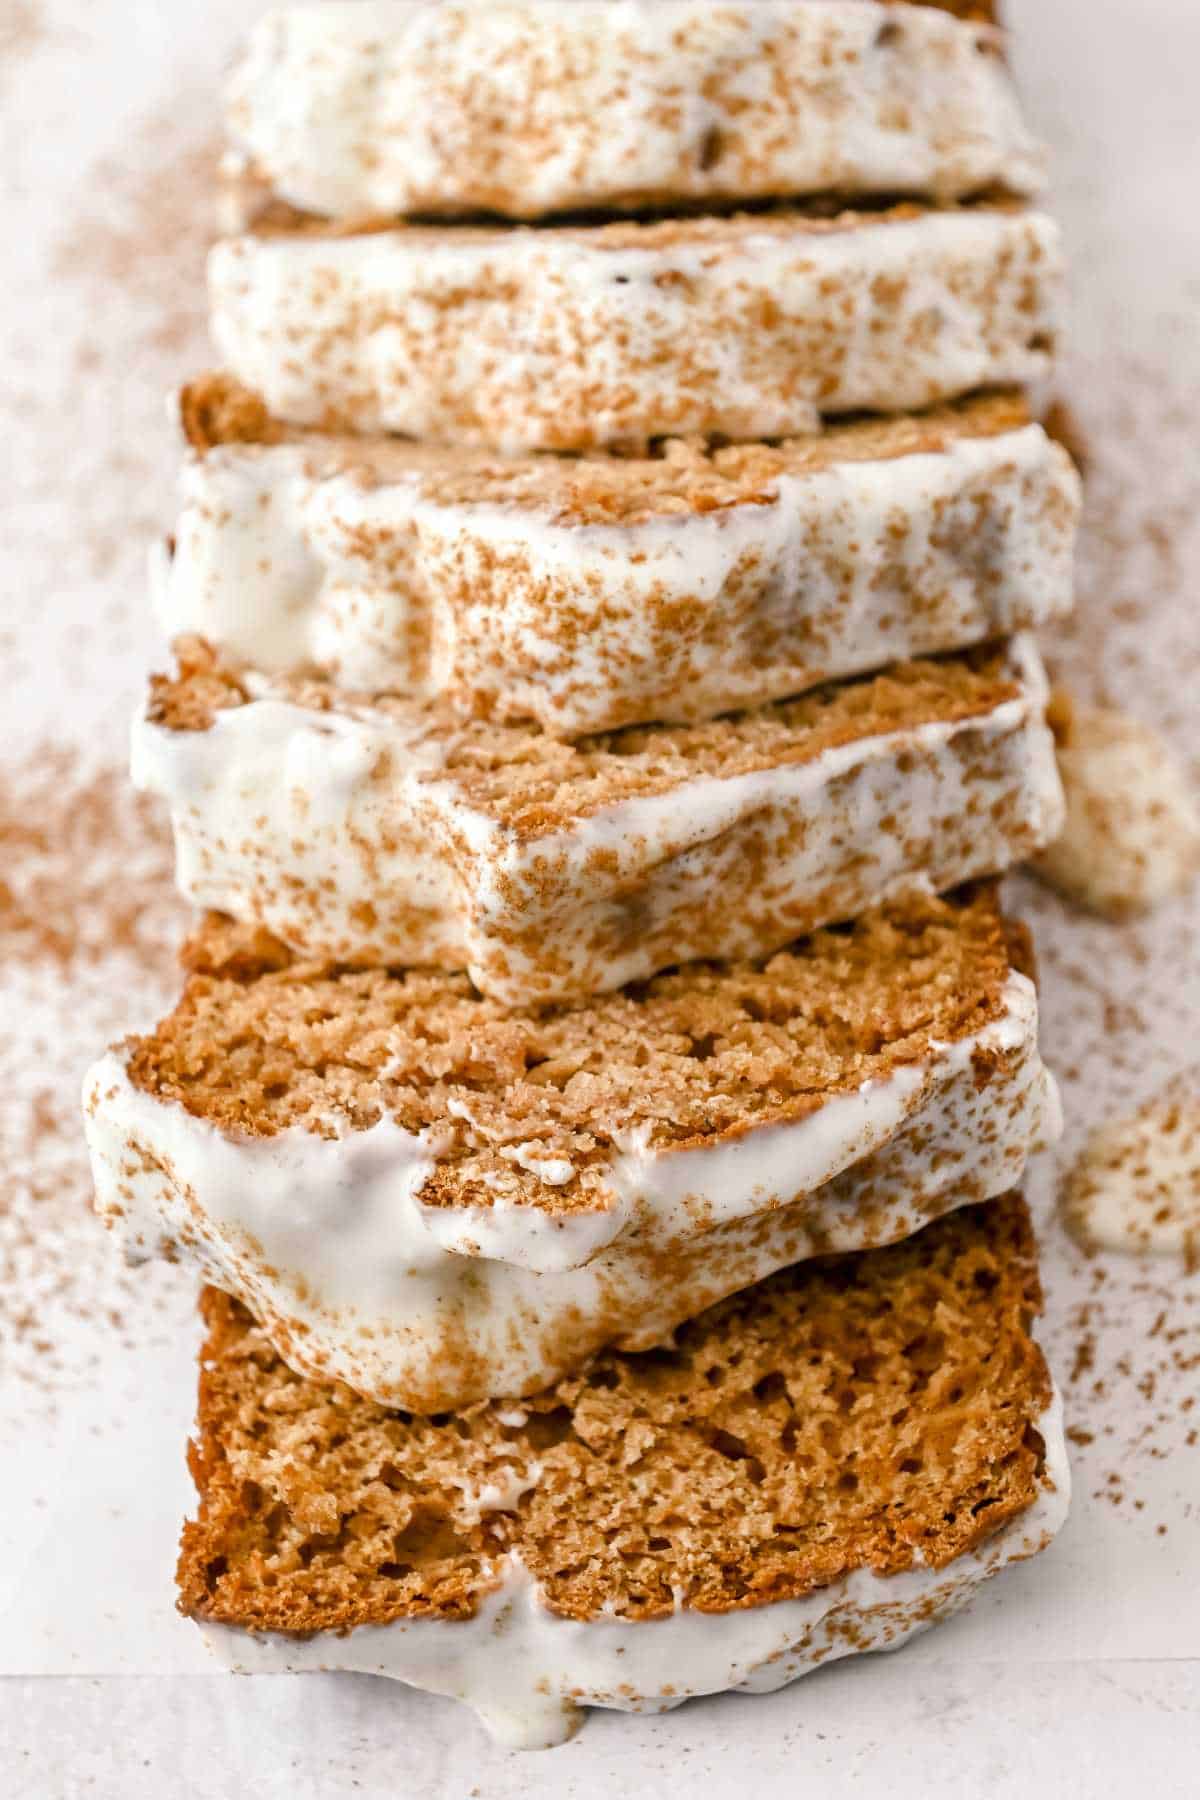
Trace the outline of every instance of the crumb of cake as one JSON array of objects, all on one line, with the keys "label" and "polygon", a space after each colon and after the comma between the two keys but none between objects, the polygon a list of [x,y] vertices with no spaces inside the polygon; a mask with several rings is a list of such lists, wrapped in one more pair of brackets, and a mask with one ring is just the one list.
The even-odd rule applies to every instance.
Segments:
[{"label": "crumb of cake", "polygon": [[[785,1600],[864,1568],[884,1576],[923,1563],[942,1569],[1033,1504],[1043,1474],[1045,1447],[1036,1426],[1052,1396],[1046,1364],[1029,1331],[1041,1299],[1028,1211],[1013,1198],[940,1220],[900,1246],[787,1270],[680,1327],[672,1346],[637,1355],[609,1352],[532,1400],[482,1403],[456,1416],[398,1413],[291,1374],[238,1303],[207,1289],[199,1422],[189,1459],[200,1496],[199,1518],[185,1528],[178,1573],[181,1610],[194,1616],[270,1631],[338,1630],[404,1618],[470,1618],[495,1582],[495,1558],[517,1552],[556,1614],[654,1620],[684,1605],[709,1613]],[[512,1497],[505,1509],[481,1512],[473,1496],[499,1482]]]},{"label": "crumb of cake", "polygon": [[[513,1010],[478,994],[464,975],[365,969],[291,957],[268,934],[210,919],[189,946],[190,978],[178,1006],[153,1035],[127,1040],[129,1077],[136,1086],[225,1128],[266,1137],[297,1124],[318,1132],[365,1129],[386,1113],[408,1132],[444,1126],[446,1144],[423,1195],[427,1204],[537,1200],[560,1211],[591,1204],[616,1140],[642,1129],[659,1146],[708,1142],[776,1119],[802,1117],[833,1093],[851,1091],[927,1054],[929,1044],[975,1033],[999,1014],[1009,969],[1028,967],[1026,938],[1000,915],[993,886],[987,884],[944,898],[914,898],[812,935],[764,961],[688,965],[626,990],[563,1009]],[[503,1152],[510,1145],[532,1146],[540,1158],[568,1160],[573,1179],[550,1188]]]},{"label": "crumb of cake", "polygon": [[179,395],[179,421],[185,440],[192,449],[202,452],[220,444],[237,443],[268,444],[283,441],[284,429],[271,419],[267,407],[260,397],[230,377],[217,373],[211,373],[184,386]]}]

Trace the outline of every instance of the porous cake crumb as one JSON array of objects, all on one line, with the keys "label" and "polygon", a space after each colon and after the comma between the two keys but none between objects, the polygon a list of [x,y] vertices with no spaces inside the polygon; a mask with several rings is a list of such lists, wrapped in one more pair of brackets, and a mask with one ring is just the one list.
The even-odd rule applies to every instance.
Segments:
[{"label": "porous cake crumb", "polygon": [[[478,994],[465,976],[415,970],[356,969],[292,957],[268,934],[209,919],[189,944],[190,978],[179,1004],[152,1035],[127,1040],[128,1072],[135,1085],[225,1129],[267,1137],[296,1124],[323,1135],[366,1130],[385,1114],[408,1132],[444,1127],[435,1171],[422,1194],[427,1203],[492,1206],[500,1198],[561,1212],[597,1204],[600,1178],[617,1144],[644,1131],[653,1146],[712,1144],[763,1123],[803,1117],[834,1093],[849,1093],[927,1055],[931,1044],[971,1035],[1001,1014],[1009,971],[1029,969],[1029,938],[1001,916],[994,888],[985,884],[944,898],[916,897],[811,936],[762,962],[687,965],[629,989],[561,1010],[515,1011]],[[571,1178],[550,1185],[503,1154],[510,1145],[533,1146],[539,1158],[569,1165]]]},{"label": "porous cake crumb", "polygon": [[[199,1518],[185,1528],[178,1574],[182,1612],[259,1631],[339,1631],[404,1619],[470,1617],[496,1581],[496,1559],[516,1553],[553,1612],[575,1619],[656,1620],[684,1607],[711,1614],[795,1598],[861,1567],[889,1576],[921,1563],[942,1570],[1034,1503],[1044,1473],[1045,1445],[1037,1426],[1051,1403],[1051,1380],[1029,1328],[1041,1300],[1028,1212],[1016,1198],[961,1212],[886,1250],[789,1269],[681,1327],[673,1347],[640,1355],[607,1354],[536,1398],[429,1417],[390,1411],[292,1375],[242,1308],[215,1290],[206,1290],[199,1420],[189,1459],[200,1497]],[[485,1511],[476,1497],[488,1491],[508,1497]]]}]

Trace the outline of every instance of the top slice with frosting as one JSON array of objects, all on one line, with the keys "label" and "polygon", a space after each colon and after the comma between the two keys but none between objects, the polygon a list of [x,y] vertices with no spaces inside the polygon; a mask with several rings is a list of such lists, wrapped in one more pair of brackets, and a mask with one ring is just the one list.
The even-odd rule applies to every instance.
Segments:
[{"label": "top slice with frosting", "polygon": [[226,120],[251,207],[259,192],[324,216],[493,213],[526,219],[571,209],[626,209],[680,202],[715,203],[831,192],[853,197],[902,194],[950,200],[995,187],[1028,194],[1043,180],[1043,155],[1023,122],[995,29],[978,22],[982,9],[875,4],[866,0],[774,0],[713,4],[708,0],[572,0],[513,0],[487,5],[357,1],[276,9],[257,25],[230,82]]}]

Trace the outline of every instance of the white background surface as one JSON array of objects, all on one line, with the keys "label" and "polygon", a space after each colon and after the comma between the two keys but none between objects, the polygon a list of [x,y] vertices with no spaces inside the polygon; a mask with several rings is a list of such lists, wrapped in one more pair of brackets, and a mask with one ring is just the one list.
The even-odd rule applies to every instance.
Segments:
[{"label": "white background surface", "polygon": [[[1015,898],[1036,916],[1049,1055],[1062,1077],[1070,1125],[1060,1157],[1033,1184],[1046,1250],[1049,1345],[1078,1435],[1073,1519],[1050,1554],[993,1586],[972,1612],[895,1657],[837,1665],[773,1697],[708,1701],[650,1721],[599,1713],[561,1750],[515,1758],[492,1749],[464,1709],[379,1682],[349,1677],[230,1678],[212,1669],[192,1629],[172,1613],[174,1538],[191,1494],[181,1455],[194,1399],[190,1284],[166,1268],[125,1275],[83,1209],[78,1152],[58,1139],[0,1193],[0,1282],[16,1284],[40,1316],[36,1335],[0,1332],[0,1794],[19,1800],[75,1797],[471,1796],[748,1795],[1023,1797],[1200,1794],[1200,1451],[1188,1442],[1200,1386],[1200,1282],[1169,1263],[1086,1262],[1061,1233],[1052,1197],[1090,1122],[1127,1111],[1198,1058],[1200,943],[1194,903],[1134,930],[1086,923],[1024,884]],[[0,180],[5,190],[0,367],[5,771],[19,803],[28,755],[50,735],[78,740],[95,761],[117,760],[144,663],[157,649],[144,609],[144,542],[170,522],[174,451],[160,396],[203,360],[201,268],[220,67],[254,8],[238,0],[0,0]],[[1199,774],[1200,578],[1200,251],[1197,0],[1008,0],[1027,105],[1054,149],[1057,198],[1075,263],[1075,335],[1064,386],[1090,438],[1093,458],[1080,620],[1056,648],[1061,672],[1161,725]],[[63,968],[16,958],[0,971],[0,1117],[9,1164],[32,1095],[48,1091],[69,1114],[83,1062],[111,1032],[142,1023],[164,1000],[162,983],[121,957]],[[18,879],[0,836],[0,876]]]}]

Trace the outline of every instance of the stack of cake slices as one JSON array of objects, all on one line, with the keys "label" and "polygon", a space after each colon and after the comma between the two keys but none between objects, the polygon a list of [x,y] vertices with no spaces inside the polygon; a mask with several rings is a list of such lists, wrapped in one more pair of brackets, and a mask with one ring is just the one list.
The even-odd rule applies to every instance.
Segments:
[{"label": "stack of cake slices", "polygon": [[897,1644],[1054,1535],[1068,1502],[1059,1403],[1032,1329],[1041,1296],[1021,1172],[1058,1129],[1056,1090],[1040,1059],[1032,948],[997,896],[998,876],[1054,839],[1063,811],[1035,630],[1069,608],[1079,477],[1029,399],[1051,367],[1062,278],[1054,223],[1035,205],[1043,164],[1017,109],[998,28],[978,7],[850,0],[510,0],[492,5],[363,0],[280,10],[259,24],[231,80],[223,240],[210,259],[211,324],[222,367],[182,389],[183,511],[153,584],[176,664],[155,680],[134,730],[134,778],[170,808],[181,890],[198,908],[175,1012],[101,1058],[85,1089],[98,1209],[131,1256],[186,1260],[205,1280],[194,1521],[183,1530],[178,1603],[235,1667],[367,1669],[466,1700],[507,1743],[556,1742],[588,1704],[649,1711],[722,1688],[773,1689],[831,1657]]}]

